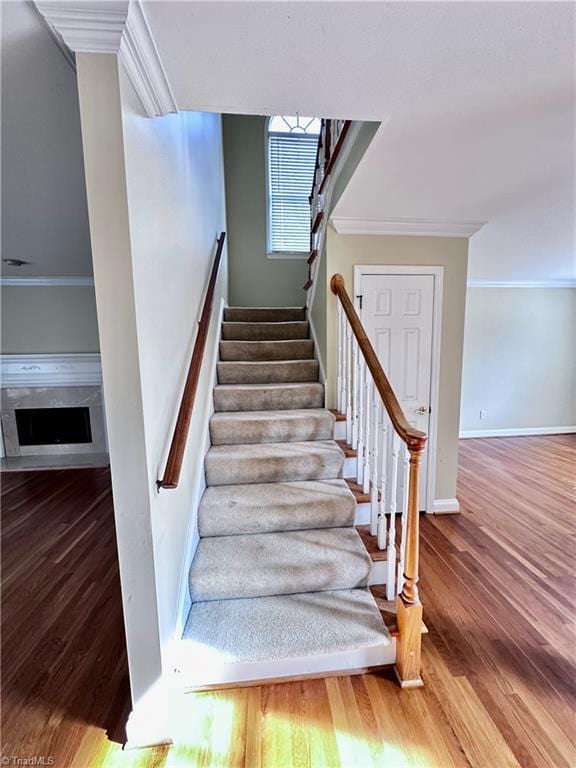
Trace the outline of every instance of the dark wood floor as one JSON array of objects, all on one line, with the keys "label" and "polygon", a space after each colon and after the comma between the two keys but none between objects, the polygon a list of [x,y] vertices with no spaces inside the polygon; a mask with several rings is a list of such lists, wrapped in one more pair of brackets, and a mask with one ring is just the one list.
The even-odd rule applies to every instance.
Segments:
[{"label": "dark wood floor", "polygon": [[122,728],[129,706],[109,478],[105,469],[3,475],[2,756],[53,757],[55,766],[237,766],[395,766],[502,768],[574,768],[576,761],[575,732],[575,517],[576,437],[568,436],[461,441],[459,492],[462,515],[423,518],[421,585],[428,635],[423,638],[423,689],[400,692],[389,673],[326,679],[188,695],[186,744],[154,750],[121,752]]}]

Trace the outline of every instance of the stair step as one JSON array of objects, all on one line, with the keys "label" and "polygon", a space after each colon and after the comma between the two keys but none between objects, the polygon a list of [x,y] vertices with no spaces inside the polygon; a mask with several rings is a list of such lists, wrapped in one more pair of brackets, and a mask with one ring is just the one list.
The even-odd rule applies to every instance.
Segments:
[{"label": "stair step", "polygon": [[312,340],[308,339],[300,340],[278,341],[221,341],[219,347],[221,361],[278,361],[314,359],[314,345]]},{"label": "stair step", "polygon": [[215,663],[253,662],[348,652],[367,646],[390,645],[391,640],[372,595],[365,589],[349,589],[224,601],[198,602],[192,605],[183,635],[184,641],[182,651],[188,659],[193,659],[199,675],[207,675]]},{"label": "stair step", "polygon": [[210,486],[312,480],[335,479],[341,477],[344,458],[340,449],[334,441],[314,441],[309,442],[275,443],[212,446],[207,453],[205,461],[206,484]]},{"label": "stair step", "polygon": [[260,384],[217,385],[213,392],[215,411],[254,411],[322,408],[324,403],[324,386],[318,382],[303,383],[271,384],[264,385]]},{"label": "stair step", "polygon": [[292,322],[222,322],[222,340],[261,341],[292,340],[309,338],[309,325],[307,321],[296,321]]},{"label": "stair step", "polygon": [[333,480],[290,482],[264,484],[213,486],[206,489],[199,506],[198,521],[199,535],[203,537],[274,532],[279,531],[351,526],[354,522],[356,502],[345,481],[338,479]]},{"label": "stair step", "polygon": [[233,362],[221,362],[217,363],[218,379],[219,384],[257,384],[303,382],[317,382],[319,377],[319,361],[311,358],[306,360],[297,360],[258,362],[237,361]]},{"label": "stair step", "polygon": [[214,414],[210,420],[211,445],[223,445],[312,441],[319,440],[329,440],[333,438],[334,418],[329,411],[322,409],[299,409],[294,410],[283,410],[220,412]]},{"label": "stair step", "polygon": [[306,320],[306,312],[305,308],[299,307],[228,307],[224,309],[224,321],[235,322],[282,322],[301,321]]},{"label": "stair step", "polygon": [[[343,527],[243,535],[210,537],[200,540],[190,571],[190,595],[193,603],[215,600],[226,600],[329,590],[352,589],[367,586],[371,568],[371,559],[354,527]],[[238,634],[238,628],[231,625],[234,629],[234,634]]]}]

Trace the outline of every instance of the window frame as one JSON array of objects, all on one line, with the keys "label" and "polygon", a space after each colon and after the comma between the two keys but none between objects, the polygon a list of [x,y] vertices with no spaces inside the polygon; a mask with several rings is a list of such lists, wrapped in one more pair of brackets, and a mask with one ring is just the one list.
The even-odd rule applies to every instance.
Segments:
[{"label": "window frame", "polygon": [[276,251],[272,250],[271,241],[271,220],[269,158],[269,123],[274,116],[268,116],[264,122],[264,138],[265,172],[265,207],[266,229],[266,255],[269,259],[302,260],[307,260],[310,255],[310,248],[305,251]]}]

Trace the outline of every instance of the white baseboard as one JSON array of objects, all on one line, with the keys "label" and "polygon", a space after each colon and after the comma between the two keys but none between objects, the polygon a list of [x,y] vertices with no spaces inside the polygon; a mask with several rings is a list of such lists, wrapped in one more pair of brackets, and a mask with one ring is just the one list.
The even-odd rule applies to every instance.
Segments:
[{"label": "white baseboard", "polygon": [[433,503],[433,507],[432,512],[435,514],[452,514],[460,512],[460,506],[458,500],[455,498],[447,499],[435,499]]},{"label": "white baseboard", "polygon": [[386,560],[378,561],[372,562],[372,564],[368,581],[369,586],[387,584],[388,580],[388,564]]},{"label": "white baseboard", "polygon": [[571,434],[576,432],[576,425],[570,426],[554,426],[517,428],[497,429],[475,430],[462,430],[459,435],[460,439],[496,437],[508,437],[538,435]]},{"label": "white baseboard", "polygon": [[371,518],[371,512],[370,503],[366,502],[361,503],[356,503],[356,512],[354,525],[366,525],[370,524]]},{"label": "white baseboard", "polygon": [[311,316],[310,310],[308,308],[307,317],[309,325],[311,335],[314,345],[314,349],[315,359],[317,359],[319,364],[319,371],[320,381],[325,387],[326,385],[327,379],[324,365],[323,360],[320,354],[319,346],[315,329]]},{"label": "white baseboard", "polygon": [[174,703],[174,693],[164,680],[158,680],[134,706],[128,718],[126,725],[126,734],[127,738],[125,749],[144,748],[173,743],[173,724],[176,713]]},{"label": "white baseboard", "polygon": [[[189,591],[189,570],[200,539],[197,524],[197,516],[200,502],[206,487],[204,471],[205,456],[210,447],[209,421],[214,411],[213,402],[213,390],[217,383],[217,366],[221,336],[221,330],[225,307],[227,303],[222,298],[213,321],[217,327],[213,347],[205,352],[206,364],[210,365],[211,378],[202,410],[203,415],[202,426],[196,437],[203,448],[199,456],[199,461],[195,469],[195,483],[186,536],[185,555],[180,576],[175,622],[174,637],[181,637],[185,626],[191,603]],[[163,493],[171,493],[174,491],[159,491]]]},{"label": "white baseboard", "polygon": [[[361,646],[345,651],[337,651],[314,655],[279,659],[248,662],[233,662],[211,658],[209,650],[196,647],[194,643],[184,640],[174,644],[172,651],[172,667],[175,671],[175,682],[181,690],[206,686],[243,683],[271,679],[279,679],[304,676],[320,676],[340,672],[363,670],[371,667],[389,665],[395,663],[396,651],[395,637],[385,636],[380,644],[371,646]],[[174,740],[179,743],[177,720],[171,734]],[[183,726],[189,730],[190,724],[182,721]]]}]

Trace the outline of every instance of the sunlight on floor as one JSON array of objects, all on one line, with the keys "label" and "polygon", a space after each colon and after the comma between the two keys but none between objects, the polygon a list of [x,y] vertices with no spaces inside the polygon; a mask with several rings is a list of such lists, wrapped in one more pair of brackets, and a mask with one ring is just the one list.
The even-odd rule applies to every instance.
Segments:
[{"label": "sunlight on floor", "polygon": [[352,715],[346,726],[342,719],[347,720],[349,711],[342,698],[330,696],[329,706],[324,692],[323,701],[311,700],[304,703],[282,686],[275,686],[268,695],[257,688],[247,688],[224,691],[186,694],[180,710],[174,745],[162,748],[124,751],[117,745],[108,744],[106,752],[91,756],[90,768],[176,768],[203,766],[214,768],[228,768],[232,766],[290,768],[294,766],[364,768],[440,768],[421,750],[377,738],[374,723],[368,726],[360,719],[354,722]]}]

